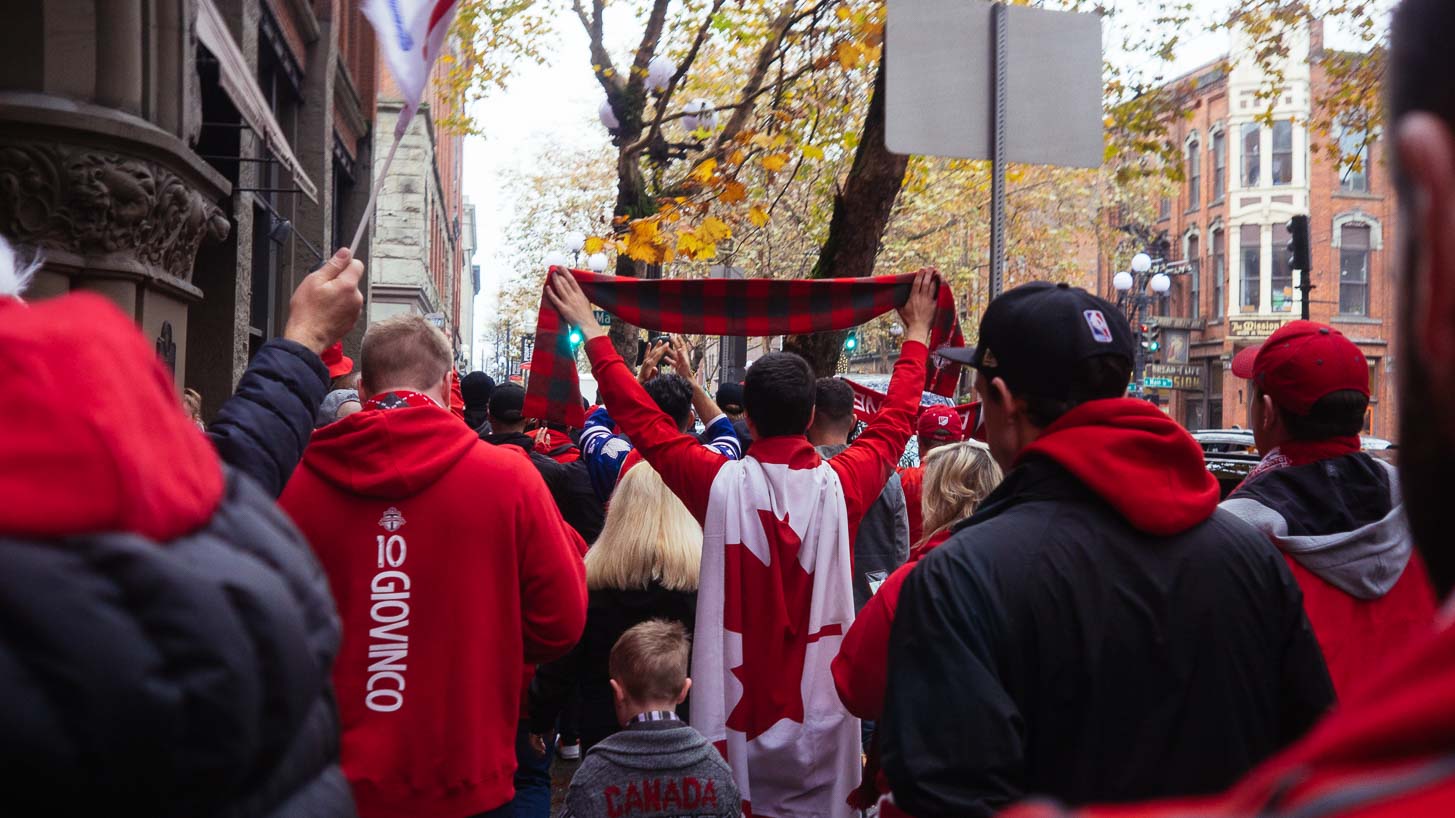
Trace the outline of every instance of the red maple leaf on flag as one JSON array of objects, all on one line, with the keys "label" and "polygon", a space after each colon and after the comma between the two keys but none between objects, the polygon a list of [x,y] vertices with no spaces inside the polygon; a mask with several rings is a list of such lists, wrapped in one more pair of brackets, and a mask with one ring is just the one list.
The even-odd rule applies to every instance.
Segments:
[{"label": "red maple leaf on flag", "polygon": [[743,664],[731,669],[743,687],[742,697],[727,718],[726,727],[743,732],[750,742],[784,718],[802,723],[804,715],[801,683],[808,644],[826,636],[842,634],[841,624],[829,625],[814,633],[808,633],[814,578],[798,561],[803,542],[790,526],[787,516],[781,521],[770,511],[759,510],[771,562],[766,565],[745,544],[726,545],[724,628],[742,635]]}]

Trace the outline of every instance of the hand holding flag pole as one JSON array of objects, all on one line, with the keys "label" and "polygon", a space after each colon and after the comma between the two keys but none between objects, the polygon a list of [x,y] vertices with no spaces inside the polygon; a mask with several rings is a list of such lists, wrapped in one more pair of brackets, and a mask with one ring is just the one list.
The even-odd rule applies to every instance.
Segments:
[{"label": "hand holding flag pole", "polygon": [[401,140],[418,108],[435,61],[441,52],[461,0],[365,0],[361,10],[374,28],[381,51],[404,98],[392,144],[371,184],[369,199],[350,246],[351,253],[355,253],[376,206],[380,187],[393,161]]}]

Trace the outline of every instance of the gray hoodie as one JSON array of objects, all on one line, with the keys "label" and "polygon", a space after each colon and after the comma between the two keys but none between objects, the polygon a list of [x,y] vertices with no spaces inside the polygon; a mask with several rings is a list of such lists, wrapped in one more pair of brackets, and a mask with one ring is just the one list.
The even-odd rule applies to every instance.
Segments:
[{"label": "gray hoodie", "polygon": [[[898,473],[891,475],[877,500],[865,513],[852,544],[853,568],[852,585],[856,612],[862,609],[888,576],[907,561],[911,545],[906,500]],[[816,450],[827,460],[847,449],[847,444],[817,446]]]},{"label": "gray hoodie", "polygon": [[587,754],[570,785],[563,815],[579,818],[612,818],[622,816],[637,818],[672,818],[679,816],[736,818],[741,815],[741,799],[726,762],[701,734],[681,721],[638,722],[596,744]]},{"label": "gray hoodie", "polygon": [[1220,505],[1264,533],[1277,547],[1315,575],[1359,600],[1380,599],[1395,586],[1412,556],[1413,546],[1400,497],[1398,475],[1394,467],[1361,453],[1272,470],[1248,481]]}]

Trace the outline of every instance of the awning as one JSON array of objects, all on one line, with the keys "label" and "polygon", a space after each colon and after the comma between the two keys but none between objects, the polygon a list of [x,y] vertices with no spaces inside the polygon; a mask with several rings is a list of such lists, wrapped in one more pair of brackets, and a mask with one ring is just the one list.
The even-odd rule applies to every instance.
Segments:
[{"label": "awning", "polygon": [[317,203],[317,187],[304,171],[289,145],[240,49],[229,32],[224,19],[212,0],[198,0],[197,34],[199,42],[217,58],[219,65],[220,83],[249,127],[264,140],[267,149],[286,169],[293,177],[298,188],[313,202]]}]

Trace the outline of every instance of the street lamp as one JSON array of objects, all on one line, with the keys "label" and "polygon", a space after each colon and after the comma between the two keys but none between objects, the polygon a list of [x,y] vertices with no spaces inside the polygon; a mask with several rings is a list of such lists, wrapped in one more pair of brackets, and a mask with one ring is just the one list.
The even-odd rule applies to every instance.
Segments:
[{"label": "street lamp", "polygon": [[1153,262],[1152,258],[1146,253],[1138,253],[1133,258],[1131,264],[1132,272],[1140,275],[1148,272],[1152,269]]},{"label": "street lamp", "polygon": [[689,131],[695,131],[699,129],[712,130],[717,126],[717,115],[707,99],[695,99],[688,103],[683,108],[684,115],[682,120],[685,128]]},{"label": "street lamp", "polygon": [[620,123],[616,116],[609,99],[605,99],[602,103],[598,111],[598,115],[599,119],[605,128],[614,135],[620,128]]},{"label": "street lamp", "polygon": [[558,251],[554,251],[547,254],[545,258],[545,263],[548,269],[556,267],[567,268],[570,266],[570,261],[564,253]]},{"label": "street lamp", "polygon": [[584,233],[578,231],[574,231],[566,234],[565,239],[566,249],[574,254],[580,253],[584,247],[587,238]]},{"label": "street lamp", "polygon": [[1159,272],[1151,277],[1150,282],[1150,289],[1156,294],[1160,296],[1164,296],[1170,291],[1171,285],[1171,279],[1165,272]]},{"label": "street lamp", "polygon": [[595,253],[588,257],[587,262],[588,268],[595,273],[602,273],[607,269],[608,263],[608,257],[603,253]]},{"label": "street lamp", "polygon": [[676,74],[677,68],[674,62],[665,56],[656,56],[649,62],[646,83],[650,90],[659,94],[665,91],[670,83],[672,76]]},{"label": "street lamp", "polygon": [[1131,270],[1118,272],[1113,276],[1112,284],[1116,294],[1118,308],[1122,310],[1131,325],[1136,346],[1133,375],[1132,394],[1141,397],[1143,393],[1144,372],[1147,362],[1147,351],[1155,351],[1155,337],[1147,334],[1147,314],[1149,306],[1165,304],[1173,282],[1167,271],[1179,265],[1168,265],[1164,258],[1153,259],[1148,253],[1137,253],[1130,262]]},{"label": "street lamp", "polygon": [[1119,271],[1113,278],[1113,286],[1118,293],[1125,293],[1133,287],[1134,283],[1134,278],[1131,273],[1124,271]]}]

